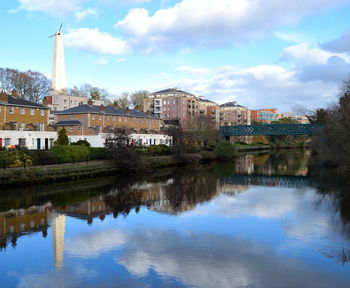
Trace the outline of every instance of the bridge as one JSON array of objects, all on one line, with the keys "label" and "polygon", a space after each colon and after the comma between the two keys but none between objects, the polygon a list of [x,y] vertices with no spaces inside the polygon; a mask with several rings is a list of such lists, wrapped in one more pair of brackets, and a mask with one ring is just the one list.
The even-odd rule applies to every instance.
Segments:
[{"label": "bridge", "polygon": [[220,184],[222,185],[226,184],[235,185],[250,185],[269,186],[278,187],[299,188],[303,188],[308,187],[315,184],[315,180],[309,177],[303,176],[277,176],[257,175],[239,174],[235,174],[229,177],[220,178]]},{"label": "bridge", "polygon": [[224,126],[220,127],[220,134],[226,137],[231,136],[242,136],[265,135],[319,135],[324,127],[324,125],[319,124],[262,124],[258,125],[246,125]]}]

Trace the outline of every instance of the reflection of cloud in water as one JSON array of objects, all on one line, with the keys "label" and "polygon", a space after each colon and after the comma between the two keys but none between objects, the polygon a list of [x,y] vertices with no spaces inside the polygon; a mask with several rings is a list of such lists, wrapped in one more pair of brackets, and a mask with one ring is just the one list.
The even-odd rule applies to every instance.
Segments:
[{"label": "reflection of cloud in water", "polygon": [[107,252],[117,247],[126,243],[126,238],[124,234],[119,230],[113,230],[111,231],[103,231],[92,233],[86,233],[80,234],[72,238],[67,239],[65,250],[70,254],[77,256],[84,257],[96,257],[103,252]]},{"label": "reflection of cloud in water", "polygon": [[289,189],[283,188],[282,192],[280,188],[268,187],[251,187],[251,188],[241,193],[234,194],[233,196],[221,195],[211,201],[210,205],[201,206],[186,214],[183,216],[204,215],[220,215],[226,217],[240,217],[243,215],[250,215],[262,218],[278,218],[293,210],[297,203],[298,199],[295,194],[296,193],[294,189]]},{"label": "reflection of cloud in water", "polygon": [[150,268],[165,277],[173,277],[188,285],[203,287],[323,287],[349,287],[342,280],[320,271],[314,271],[303,266],[303,263],[293,259],[282,258],[275,254],[271,248],[259,246],[245,240],[218,235],[206,234],[181,235],[171,231],[152,231],[152,233],[142,233],[145,231],[138,231],[129,236],[129,244],[120,258],[116,258],[116,261],[126,266],[130,272],[136,276],[145,276]]}]

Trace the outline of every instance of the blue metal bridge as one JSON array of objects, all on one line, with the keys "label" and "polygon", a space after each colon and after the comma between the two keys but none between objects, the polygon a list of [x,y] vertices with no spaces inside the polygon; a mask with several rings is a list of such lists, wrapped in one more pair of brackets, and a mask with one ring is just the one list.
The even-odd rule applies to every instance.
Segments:
[{"label": "blue metal bridge", "polygon": [[260,125],[246,125],[224,126],[220,126],[220,131],[221,135],[226,136],[238,136],[261,135],[316,135],[320,134],[325,125],[317,124],[262,124]]}]

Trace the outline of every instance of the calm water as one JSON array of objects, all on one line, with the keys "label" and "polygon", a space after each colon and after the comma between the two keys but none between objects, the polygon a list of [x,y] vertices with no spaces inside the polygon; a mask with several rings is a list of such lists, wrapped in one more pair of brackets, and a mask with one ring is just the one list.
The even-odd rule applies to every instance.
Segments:
[{"label": "calm water", "polygon": [[81,183],[57,185],[53,187],[31,187],[18,190],[1,191],[0,202],[0,287],[68,288],[73,287],[315,287],[350,287],[350,179],[324,171],[311,178],[307,168],[308,152],[289,151],[278,154],[251,154],[240,157],[235,163],[213,164],[201,167],[174,170],[164,169],[151,176],[98,179]]}]

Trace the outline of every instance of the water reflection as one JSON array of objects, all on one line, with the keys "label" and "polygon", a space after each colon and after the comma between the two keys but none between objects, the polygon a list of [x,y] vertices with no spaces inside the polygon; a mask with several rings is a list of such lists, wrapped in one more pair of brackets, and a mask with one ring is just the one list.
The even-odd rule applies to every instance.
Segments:
[{"label": "water reflection", "polygon": [[[108,178],[90,182],[75,183],[68,190],[64,185],[49,189],[42,187],[8,191],[0,200],[0,238],[1,242],[0,263],[0,279],[9,287],[115,287],[115,283],[130,287],[349,287],[350,280],[349,199],[344,178],[340,186],[334,181],[321,175],[310,177],[307,168],[308,151],[293,150],[269,154],[260,153],[243,155],[234,163],[206,165],[202,167],[173,170],[165,169],[153,175],[114,179]],[[40,248],[42,259],[46,265],[32,264]],[[24,255],[30,255],[29,260],[18,262]]]}]

